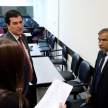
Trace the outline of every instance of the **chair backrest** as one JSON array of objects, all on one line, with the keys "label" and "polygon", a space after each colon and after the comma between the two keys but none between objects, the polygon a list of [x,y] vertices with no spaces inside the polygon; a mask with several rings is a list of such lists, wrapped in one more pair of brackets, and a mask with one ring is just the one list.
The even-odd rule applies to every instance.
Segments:
[{"label": "chair backrest", "polygon": [[51,39],[50,43],[49,43],[51,48],[54,49],[55,40],[56,40],[55,36],[52,36]]},{"label": "chair backrest", "polygon": [[67,49],[65,45],[64,45],[62,50],[62,54],[63,58],[65,58],[67,62]]},{"label": "chair backrest", "polygon": [[73,71],[76,77],[77,77],[78,73],[79,66],[81,62],[81,57],[76,53],[75,52],[72,56],[71,67],[72,73]]},{"label": "chair backrest", "polygon": [[49,31],[47,29],[45,34],[46,38],[49,36]]},{"label": "chair backrest", "polygon": [[35,28],[32,33],[32,36],[42,35],[43,34],[41,28]]},{"label": "chair backrest", "polygon": [[80,65],[79,68],[78,73],[78,77],[82,83],[89,83],[90,79],[90,65],[87,61],[83,60]]},{"label": "chair backrest", "polygon": [[25,28],[23,29],[23,33],[30,33],[29,29]]},{"label": "chair backrest", "polygon": [[0,34],[4,34],[4,30],[0,28]]},{"label": "chair backrest", "polygon": [[50,33],[47,37],[47,43],[49,43],[51,38],[53,35],[51,34]]}]

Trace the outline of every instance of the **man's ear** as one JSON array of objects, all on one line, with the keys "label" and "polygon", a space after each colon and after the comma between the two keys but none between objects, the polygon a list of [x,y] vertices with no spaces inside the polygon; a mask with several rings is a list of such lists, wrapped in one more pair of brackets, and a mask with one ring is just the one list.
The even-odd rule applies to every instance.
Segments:
[{"label": "man's ear", "polygon": [[9,27],[10,28],[8,24],[6,24],[9,31]]}]

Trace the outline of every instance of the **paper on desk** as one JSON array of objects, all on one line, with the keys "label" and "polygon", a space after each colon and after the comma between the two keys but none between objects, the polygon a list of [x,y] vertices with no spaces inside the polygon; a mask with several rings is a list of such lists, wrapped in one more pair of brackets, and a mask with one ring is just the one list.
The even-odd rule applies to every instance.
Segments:
[{"label": "paper on desk", "polygon": [[61,81],[57,79],[54,79],[53,83],[51,85],[48,89],[43,97],[40,101],[35,107],[36,108],[58,108],[60,104],[61,102],[63,106],[64,105],[66,101],[66,100],[68,97],[73,87],[74,86],[72,86]]}]

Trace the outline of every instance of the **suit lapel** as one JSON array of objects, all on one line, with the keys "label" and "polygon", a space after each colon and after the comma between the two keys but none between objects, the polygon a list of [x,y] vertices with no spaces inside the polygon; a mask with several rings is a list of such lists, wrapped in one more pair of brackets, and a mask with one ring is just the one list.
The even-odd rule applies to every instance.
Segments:
[{"label": "suit lapel", "polygon": [[17,41],[12,34],[8,31],[6,34],[6,38],[7,37],[12,40],[16,42],[17,42]]}]

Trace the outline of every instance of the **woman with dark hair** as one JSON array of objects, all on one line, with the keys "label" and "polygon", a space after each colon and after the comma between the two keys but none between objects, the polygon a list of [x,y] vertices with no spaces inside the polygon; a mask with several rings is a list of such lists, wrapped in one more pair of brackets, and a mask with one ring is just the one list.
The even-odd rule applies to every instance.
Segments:
[{"label": "woman with dark hair", "polygon": [[6,39],[4,39],[0,38],[0,108],[30,108],[27,106],[29,106],[27,101],[25,97],[22,96],[23,86],[23,78],[24,62],[24,56],[23,51],[19,44],[10,40]]},{"label": "woman with dark hair", "polygon": [[[20,45],[21,44],[19,44],[8,39],[0,38],[0,108],[29,108],[29,104],[26,98],[22,95],[23,87],[23,78],[24,62],[24,55],[23,50]],[[60,104],[59,108],[62,108],[62,105]],[[65,104],[64,107],[65,108],[66,108]]]}]

